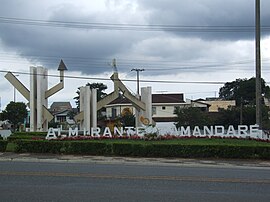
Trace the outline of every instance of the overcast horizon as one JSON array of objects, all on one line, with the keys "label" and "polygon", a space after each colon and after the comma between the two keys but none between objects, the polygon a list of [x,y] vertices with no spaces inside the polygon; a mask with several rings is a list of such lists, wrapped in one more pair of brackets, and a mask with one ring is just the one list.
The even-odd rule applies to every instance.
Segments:
[{"label": "overcast horizon", "polygon": [[[91,1],[85,0],[41,0],[37,1],[23,0],[0,0],[0,73],[1,111],[9,102],[14,100],[14,88],[4,77],[6,71],[15,72],[21,82],[29,88],[29,66],[42,66],[48,68],[50,75],[58,75],[57,68],[62,58],[69,70],[64,74],[70,77],[82,77],[86,79],[70,78],[65,78],[65,88],[49,99],[49,105],[55,101],[69,101],[75,106],[74,98],[78,87],[83,86],[87,83],[102,82],[108,86],[107,94],[113,90],[113,84],[109,79],[112,73],[111,61],[115,58],[117,62],[117,68],[121,79],[128,79],[133,81],[123,81],[132,92],[136,93],[136,72],[130,70],[134,68],[141,68],[146,70],[140,73],[141,86],[152,86],[153,93],[183,93],[186,98],[193,99],[218,96],[219,88],[223,86],[222,82],[229,82],[239,78],[250,78],[255,76],[255,0],[214,0],[191,0],[187,1],[177,0],[95,0]],[[270,1],[261,0],[261,42],[262,76],[266,82],[270,82],[270,73],[269,69],[270,61],[270,11]],[[49,87],[58,83],[59,78],[49,77]],[[16,101],[28,102],[16,91]],[[176,81],[179,83],[170,83],[165,81]],[[191,82],[202,82],[197,84]]]}]

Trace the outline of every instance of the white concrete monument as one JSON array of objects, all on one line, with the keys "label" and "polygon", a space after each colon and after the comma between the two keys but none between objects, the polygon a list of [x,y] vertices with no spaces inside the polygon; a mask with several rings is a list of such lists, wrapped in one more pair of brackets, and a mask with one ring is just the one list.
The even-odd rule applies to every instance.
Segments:
[{"label": "white concrete monument", "polygon": [[97,126],[97,90],[95,89],[90,89],[90,86],[83,86],[85,87],[80,87],[80,112],[79,114],[75,116],[75,120],[80,123],[80,129],[82,130],[86,130],[86,134],[90,134],[91,132],[91,128],[96,128]]},{"label": "white concrete monument", "polygon": [[130,101],[137,111],[142,111],[137,115],[137,119],[141,121],[135,124],[138,126],[153,124],[152,117],[152,96],[151,87],[142,88],[142,93],[141,100],[132,94],[126,87],[119,78],[115,59],[114,59],[112,64],[114,72],[110,79],[114,82],[114,91],[108,95],[98,102],[96,102],[96,91],[90,90],[91,89],[83,86],[80,90],[80,113],[75,116],[75,120],[80,123],[81,129],[85,129],[89,132],[89,128],[95,128],[97,124],[97,111],[114,100],[118,98],[120,92]]},{"label": "white concrete monument", "polygon": [[4,76],[29,102],[30,112],[30,131],[48,131],[48,122],[53,119],[53,115],[47,110],[48,104],[48,98],[59,91],[64,88],[64,71],[67,69],[63,61],[61,59],[58,69],[60,72],[60,82],[56,85],[49,89],[48,88],[48,69],[41,67],[30,67],[30,92],[10,71]]}]

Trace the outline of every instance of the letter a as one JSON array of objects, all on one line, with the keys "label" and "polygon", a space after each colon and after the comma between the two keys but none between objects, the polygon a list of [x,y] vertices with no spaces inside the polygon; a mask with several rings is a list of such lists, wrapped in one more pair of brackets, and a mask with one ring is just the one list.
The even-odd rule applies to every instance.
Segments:
[{"label": "letter a", "polygon": [[57,139],[57,137],[55,133],[53,128],[49,128],[47,135],[47,136],[44,138],[48,140],[53,139]]}]

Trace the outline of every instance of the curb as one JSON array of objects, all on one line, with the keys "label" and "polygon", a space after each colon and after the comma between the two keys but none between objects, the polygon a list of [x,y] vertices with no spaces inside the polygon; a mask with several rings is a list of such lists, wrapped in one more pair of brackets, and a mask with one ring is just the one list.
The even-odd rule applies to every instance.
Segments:
[{"label": "curb", "polygon": [[142,165],[155,166],[153,165],[166,166],[174,166],[197,167],[208,167],[231,168],[264,169],[270,169],[270,161],[259,160],[227,159],[195,159],[173,158],[140,158],[132,157],[98,156],[91,156],[87,155],[83,156],[73,155],[57,155],[39,154],[23,153],[19,154],[10,152],[6,152],[4,153],[0,153],[0,162],[12,161],[13,162],[30,162],[53,163],[86,163],[105,164],[109,164]]}]

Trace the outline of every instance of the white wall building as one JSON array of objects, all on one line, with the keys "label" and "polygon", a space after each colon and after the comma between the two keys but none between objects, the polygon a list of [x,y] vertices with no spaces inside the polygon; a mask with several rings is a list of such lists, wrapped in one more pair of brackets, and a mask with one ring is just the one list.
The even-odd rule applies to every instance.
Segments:
[{"label": "white wall building", "polygon": [[[210,106],[207,104],[189,100],[186,103],[184,100],[184,96],[181,92],[180,94],[152,94],[152,117],[155,122],[172,122],[174,121],[176,116],[174,113],[176,107],[199,107],[203,109],[203,110],[207,110]],[[107,118],[112,119],[113,119],[121,115],[122,112],[128,109],[131,112],[135,115],[135,109],[132,105],[130,101],[128,99],[119,97],[119,98],[115,100],[107,105],[106,106],[106,114]]]}]

